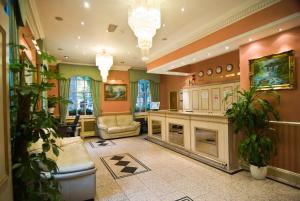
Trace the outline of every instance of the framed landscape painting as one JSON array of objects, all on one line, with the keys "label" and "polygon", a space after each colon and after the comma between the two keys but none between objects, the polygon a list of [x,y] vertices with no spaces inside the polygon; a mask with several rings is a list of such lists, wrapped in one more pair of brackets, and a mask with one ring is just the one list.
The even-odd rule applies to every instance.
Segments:
[{"label": "framed landscape painting", "polygon": [[259,85],[262,90],[275,89],[293,89],[295,84],[294,85],[295,79],[295,54],[293,50],[284,52],[277,54],[271,55],[256,59],[249,60],[250,70],[250,81],[251,85]]},{"label": "framed landscape painting", "polygon": [[126,101],[127,99],[127,85],[125,84],[105,84],[104,87],[105,92],[104,95],[105,101]]}]

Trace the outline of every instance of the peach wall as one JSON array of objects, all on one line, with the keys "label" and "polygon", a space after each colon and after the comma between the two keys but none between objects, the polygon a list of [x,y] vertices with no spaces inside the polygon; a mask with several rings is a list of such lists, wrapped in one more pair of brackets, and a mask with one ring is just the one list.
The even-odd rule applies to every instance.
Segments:
[{"label": "peach wall", "polygon": [[[249,69],[248,60],[282,52],[290,50],[295,50],[296,62],[296,81],[299,86],[300,80],[300,27],[297,27],[266,38],[262,39],[240,47],[241,82],[241,87],[245,89],[249,88]],[[281,96],[281,100],[280,107],[278,107],[281,116],[281,120],[286,121],[300,121],[300,109],[299,105],[300,101],[300,89],[297,85],[296,88],[291,90],[278,90]]]},{"label": "peach wall", "polygon": [[188,82],[189,77],[187,76],[179,76],[165,75],[161,75],[160,78],[160,109],[168,109],[169,105],[169,99],[168,101],[169,93],[172,91],[178,91],[189,83]]},{"label": "peach wall", "polygon": [[35,48],[33,42],[32,43],[33,36],[28,26],[27,25],[23,27],[20,27],[19,30],[19,41],[20,45],[22,45],[26,47],[25,53],[28,58],[32,63],[35,67],[36,65],[36,57],[37,57]]},{"label": "peach wall", "polygon": [[127,100],[125,101],[105,101],[104,98],[104,83],[101,84],[101,97],[102,113],[117,112],[129,112],[130,110],[130,90],[129,75],[128,71],[109,71],[108,82],[106,83],[113,84],[127,84]]},{"label": "peach wall", "polygon": [[192,43],[176,50],[148,64],[147,65],[147,70],[150,70],[167,63],[195,52],[213,45],[246,32],[247,32],[264,25],[272,22],[300,11],[300,0],[283,0],[269,7],[264,9],[241,20],[230,25],[215,32]]},{"label": "peach wall", "polygon": [[[219,56],[190,65],[175,69],[173,71],[177,72],[196,73],[196,81],[195,85],[200,85],[204,84],[237,81],[239,80],[239,76],[235,74],[239,71],[238,67],[239,63],[239,51],[237,50]],[[169,93],[172,91],[178,91],[182,88],[189,85],[189,81],[193,78],[190,76],[179,76],[165,75],[161,75],[160,80],[161,80],[160,87],[160,95],[161,109],[168,109],[169,105]],[[213,68],[214,72],[212,76],[203,75],[205,76],[201,78],[197,75],[200,71],[204,71],[206,73],[208,68]],[[227,64],[233,64],[234,68],[231,72],[226,72],[225,68]],[[216,74],[214,69],[218,66],[222,66],[223,70],[221,74]],[[230,77],[225,77],[225,75],[232,74],[233,72],[236,76]]]}]

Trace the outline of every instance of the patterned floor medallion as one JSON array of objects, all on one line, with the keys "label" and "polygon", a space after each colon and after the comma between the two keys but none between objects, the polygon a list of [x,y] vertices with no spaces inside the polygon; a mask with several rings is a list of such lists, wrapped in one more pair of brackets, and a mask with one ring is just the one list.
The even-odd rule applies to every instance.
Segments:
[{"label": "patterned floor medallion", "polygon": [[193,201],[190,197],[186,196],[185,197],[175,200],[176,201]]},{"label": "patterned floor medallion", "polygon": [[94,141],[88,142],[88,143],[92,148],[96,148],[110,146],[116,145],[115,142],[111,141],[113,140],[107,140],[97,139]]},{"label": "patterned floor medallion", "polygon": [[137,159],[128,153],[123,153],[125,154],[121,154],[110,156],[100,157],[100,158],[113,177],[114,179],[118,179],[146,172],[151,170],[147,166]]}]

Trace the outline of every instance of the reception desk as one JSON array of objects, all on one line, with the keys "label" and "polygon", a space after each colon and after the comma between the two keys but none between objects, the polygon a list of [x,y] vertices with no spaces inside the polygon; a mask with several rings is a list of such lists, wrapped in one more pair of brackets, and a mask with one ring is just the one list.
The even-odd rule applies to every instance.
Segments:
[{"label": "reception desk", "polygon": [[227,118],[222,114],[199,113],[193,112],[173,111],[162,110],[158,111],[150,111],[148,114],[148,140],[175,151],[192,158],[210,165],[230,173],[234,173],[240,169],[237,156],[237,142],[236,135],[233,134],[232,127]]}]

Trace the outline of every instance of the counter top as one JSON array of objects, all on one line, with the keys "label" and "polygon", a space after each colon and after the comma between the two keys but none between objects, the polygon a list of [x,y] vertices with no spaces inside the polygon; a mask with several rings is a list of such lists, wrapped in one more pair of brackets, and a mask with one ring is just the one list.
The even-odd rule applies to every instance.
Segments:
[{"label": "counter top", "polygon": [[154,113],[161,114],[168,114],[179,115],[183,115],[198,116],[215,117],[227,119],[227,118],[224,114],[218,113],[208,113],[192,112],[194,111],[189,112],[181,110],[176,111],[168,110],[159,110],[157,111],[149,111],[149,113],[151,113],[156,114]]}]

